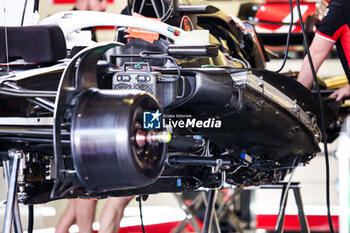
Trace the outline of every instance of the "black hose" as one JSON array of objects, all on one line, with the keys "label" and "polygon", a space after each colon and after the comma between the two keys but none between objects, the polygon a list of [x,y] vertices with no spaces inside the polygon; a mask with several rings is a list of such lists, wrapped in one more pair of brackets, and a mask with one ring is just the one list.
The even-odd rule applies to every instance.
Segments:
[{"label": "black hose", "polygon": [[25,0],[24,8],[23,9],[21,22],[21,26],[23,26],[24,22],[25,14],[27,6],[27,0]]},{"label": "black hose", "polygon": [[32,233],[33,232],[34,220],[34,210],[33,205],[28,205],[28,233]]},{"label": "black hose", "polygon": [[35,11],[39,11],[39,0],[35,0],[34,3],[33,14]]},{"label": "black hose", "polygon": [[139,195],[136,199],[139,203],[140,218],[141,222],[142,232],[145,233],[145,229],[143,221],[142,208],[142,195]]},{"label": "black hose", "polygon": [[284,67],[286,63],[286,61],[288,57],[289,48],[290,42],[291,31],[293,26],[294,16],[293,12],[293,8],[291,0],[289,0],[289,3],[291,15],[290,23],[288,32],[286,44],[286,48],[284,57],[283,62],[281,66],[276,72],[278,73],[283,70]]},{"label": "black hose", "polygon": [[300,9],[300,5],[299,0],[296,0],[297,5],[297,9],[299,17],[302,30],[303,38],[304,45],[309,62],[313,77],[315,85],[317,90],[319,102],[321,119],[321,129],[323,137],[324,151],[325,156],[326,174],[326,198],[327,212],[328,220],[330,231],[332,233],[334,233],[330,210],[330,183],[329,158],[327,144],[327,138],[325,130],[324,111],[324,110],[321,93],[320,94],[320,89],[318,83],[316,74],[311,57],[311,56],[308,45],[308,40],[306,34],[304,25]]}]

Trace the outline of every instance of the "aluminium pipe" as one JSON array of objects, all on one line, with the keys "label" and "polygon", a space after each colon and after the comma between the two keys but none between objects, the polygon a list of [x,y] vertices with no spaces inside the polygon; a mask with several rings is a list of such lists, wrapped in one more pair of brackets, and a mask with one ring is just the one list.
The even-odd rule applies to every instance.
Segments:
[{"label": "aluminium pipe", "polygon": [[54,104],[53,102],[46,99],[37,97],[38,98],[28,98],[26,99],[33,103],[38,105],[43,108],[51,112],[54,112]]},{"label": "aluminium pipe", "polygon": [[11,156],[12,158],[12,165],[9,183],[7,198],[6,209],[5,213],[3,229],[2,233],[10,233],[11,231],[12,224],[15,210],[16,197],[17,191],[18,175],[18,171],[20,160],[23,156],[23,151],[14,151],[13,150],[9,151],[10,158]]},{"label": "aluminium pipe", "polygon": [[[34,102],[44,108],[52,112],[53,112],[55,105],[55,103],[49,100],[43,98],[35,97],[34,99],[30,99]],[[16,85],[16,84],[11,82],[7,82],[2,84],[12,89],[19,91],[23,91],[27,92],[29,91],[34,92],[32,91],[34,90],[28,90]],[[51,93],[55,95],[54,97],[56,97],[57,92],[45,91],[34,91],[35,92],[49,93],[49,94]]]},{"label": "aluminium pipe", "polygon": [[[0,141],[15,141],[19,142],[20,141],[25,142],[38,143],[42,143],[53,144],[53,142],[54,142],[52,138],[45,138],[39,137],[41,138],[29,137],[25,137],[13,136],[15,137],[7,136],[0,136]],[[70,140],[68,139],[66,140],[61,140],[61,143],[64,144],[70,144]],[[1,157],[1,151],[0,153],[0,159]]]},{"label": "aluminium pipe", "polygon": [[[20,217],[18,201],[17,196],[15,197],[14,210],[14,228],[16,233],[22,233],[23,231]],[[3,160],[5,175],[6,179],[8,187],[9,187],[10,183],[10,173],[11,175],[10,168],[10,162],[9,160],[5,160],[4,162]]]},{"label": "aluminium pipe", "polygon": [[20,90],[9,88],[4,87],[0,87],[0,95],[4,95],[20,97],[29,97],[33,98],[38,97],[46,97],[51,98],[49,97],[55,98],[57,93],[54,91],[44,91],[30,90],[26,90],[22,89]]},{"label": "aluminium pipe", "polygon": [[224,166],[229,166],[233,165],[233,161],[229,159],[222,158],[218,159],[218,158],[205,157],[185,156],[169,156],[167,160],[167,162],[171,167],[171,165],[176,166],[174,165],[191,166],[219,166],[217,165]]},{"label": "aluminium pipe", "polygon": [[[1,134],[20,135],[26,135],[45,136],[49,136],[49,138],[52,138],[53,133],[53,129],[51,128],[42,128],[30,127],[26,127],[6,126],[0,126],[0,136]],[[62,135],[69,136],[70,134],[70,132],[66,130],[62,130],[61,133]]]},{"label": "aluminium pipe", "polygon": [[213,218],[215,210],[215,204],[216,200],[217,190],[210,190],[208,193],[207,200],[207,204],[205,212],[203,227],[202,233],[211,233],[212,224],[213,222]]}]

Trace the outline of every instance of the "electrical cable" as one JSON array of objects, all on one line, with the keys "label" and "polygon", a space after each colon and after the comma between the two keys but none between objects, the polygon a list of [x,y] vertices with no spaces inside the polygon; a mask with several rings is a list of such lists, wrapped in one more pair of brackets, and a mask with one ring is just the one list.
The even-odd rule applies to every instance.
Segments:
[{"label": "electrical cable", "polygon": [[[141,15],[146,1],[144,0],[143,0],[140,7],[139,12]],[[135,0],[135,2],[136,2],[136,1]]]},{"label": "electrical cable", "polygon": [[25,2],[23,10],[21,22],[21,26],[23,26],[24,22],[24,19],[27,6],[27,0],[25,0]]},{"label": "electrical cable", "polygon": [[293,25],[294,18],[292,2],[293,1],[289,0],[289,4],[290,8],[291,16],[289,28],[287,36],[286,47],[285,53],[284,57],[283,62],[280,68],[276,71],[274,72],[280,73],[278,72],[282,71],[286,63],[288,56],[290,41],[291,33]]},{"label": "electrical cable", "polygon": [[[182,28],[183,26],[184,20],[187,16],[188,19],[188,16],[187,15],[183,15],[181,19],[181,22],[179,28]],[[194,29],[194,26],[191,20],[189,20],[189,22],[191,26],[192,29]],[[221,40],[220,42],[222,44],[223,44]]]},{"label": "electrical cable", "polygon": [[173,6],[174,6],[173,1],[172,1],[166,13],[161,17],[161,21],[164,22],[165,22],[173,15],[174,11]]},{"label": "electrical cable", "polygon": [[162,8],[162,17],[165,13],[165,4],[163,0],[160,0]]},{"label": "electrical cable", "polygon": [[155,0],[151,0],[152,6],[155,13],[157,17],[157,18],[161,18],[161,16],[158,10],[157,6],[155,2]]},{"label": "electrical cable", "polygon": [[[132,1],[132,4],[130,12],[131,14],[135,12],[135,7],[136,1]],[[142,1],[144,2],[145,0]],[[140,11],[139,13],[141,14]]]},{"label": "electrical cable", "polygon": [[[161,0],[162,10],[162,16],[158,18],[162,19],[161,20],[161,22],[166,22],[171,16],[173,12],[173,0],[171,3],[169,7],[165,13],[165,5],[166,3],[162,0]],[[146,0],[142,0],[140,8],[139,7],[138,13],[142,15],[142,12],[144,7],[146,3]],[[130,10],[130,4],[127,5],[128,9],[129,9],[128,11],[132,13],[135,12],[135,2],[137,1],[133,1],[133,2]],[[153,4],[152,5],[153,7]]]},{"label": "electrical cable", "polygon": [[135,199],[139,202],[139,204],[140,218],[141,222],[142,232],[145,233],[145,229],[143,221],[142,208],[142,195],[139,195],[138,198]]},{"label": "electrical cable", "polygon": [[326,196],[327,214],[330,231],[332,233],[334,233],[333,224],[332,224],[330,208],[330,183],[329,158],[328,151],[326,134],[325,130],[324,111],[321,93],[320,92],[320,88],[318,84],[316,73],[313,64],[308,46],[308,41],[306,35],[304,24],[302,18],[300,7],[300,3],[299,0],[296,0],[298,14],[300,21],[303,37],[304,46],[306,51],[307,56],[311,70],[314,81],[317,91],[319,101],[320,111],[321,125],[321,129],[323,137],[324,151],[325,156],[326,174]]},{"label": "electrical cable", "polygon": [[34,0],[34,4],[33,13],[36,13],[34,12],[39,11],[39,0]]},{"label": "electrical cable", "polygon": [[6,17],[6,7],[5,5],[3,9],[4,13],[4,24],[5,40],[5,45],[6,55],[6,59],[7,75],[10,71],[9,63],[9,59],[8,42],[7,25],[6,19],[7,15]]},{"label": "electrical cable", "polygon": [[34,210],[33,205],[28,205],[28,231],[26,232],[31,233],[33,232],[34,220]]}]

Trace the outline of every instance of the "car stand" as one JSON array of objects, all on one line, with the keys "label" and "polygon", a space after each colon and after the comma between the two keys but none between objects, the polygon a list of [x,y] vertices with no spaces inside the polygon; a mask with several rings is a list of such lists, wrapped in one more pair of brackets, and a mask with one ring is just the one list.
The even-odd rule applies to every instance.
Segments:
[{"label": "car stand", "polygon": [[197,195],[193,201],[193,204],[189,206],[185,204],[185,200],[180,193],[175,195],[179,202],[182,208],[186,214],[186,218],[171,232],[178,233],[182,233],[185,228],[187,224],[191,224],[196,232],[201,232],[200,227],[195,217],[197,212],[200,208],[204,201],[205,209],[203,228],[202,233],[207,233],[212,232],[217,233],[221,233],[218,217],[215,208],[215,204],[217,200],[217,190],[211,190],[207,192],[202,192],[201,194]]},{"label": "car stand", "polygon": [[[5,172],[6,178],[8,185],[8,189],[5,214],[3,229],[3,233],[11,233],[12,221],[14,224],[14,228],[16,233],[22,233],[23,231],[20,218],[17,195],[18,173],[20,161],[23,156],[23,151],[17,150],[9,150],[8,157],[4,156],[3,161]],[[11,160],[11,165],[9,164]]]},{"label": "car stand", "polygon": [[196,232],[200,232],[200,227],[195,217],[196,213],[199,209],[203,201],[203,197],[202,195],[198,195],[194,198],[193,203],[193,204],[189,206],[185,204],[187,202],[186,201],[182,195],[182,194],[175,193],[175,197],[176,197],[181,207],[185,213],[186,214],[186,218],[182,221],[180,223],[172,232],[175,233],[179,233],[183,232],[183,231],[188,224],[189,224],[193,227]]},{"label": "car stand", "polygon": [[217,197],[217,190],[215,189],[216,190],[211,190],[209,191],[205,194],[206,198],[204,198],[205,204],[206,206],[204,218],[204,222],[203,226],[202,233],[209,233],[213,232],[217,233],[221,233],[219,224],[215,208],[215,205]]},{"label": "car stand", "polygon": [[[282,189],[280,207],[277,220],[275,229],[274,233],[281,233],[283,232],[283,228],[285,217],[285,210],[287,203],[288,196],[288,192],[291,188],[292,189],[294,194],[295,199],[298,210],[298,214],[301,230],[302,233],[310,233],[310,231],[306,217],[304,211],[302,199],[301,197],[300,186],[299,182],[295,182],[291,183],[288,190],[286,190],[287,188],[287,183],[282,183],[263,185],[260,186],[261,189]],[[286,195],[287,195],[285,200],[283,204],[283,197],[285,194],[287,191]]]},{"label": "car stand", "polygon": [[[186,204],[186,201],[182,194],[175,194],[175,196],[178,200],[181,207],[186,214],[186,218],[178,224],[178,226],[171,232],[176,233],[181,233],[189,223],[196,232],[201,232],[200,227],[196,219],[197,214],[203,204],[203,202],[206,207],[205,211],[207,218],[203,223],[203,232],[221,232],[221,229],[218,223],[224,219],[226,219],[232,226],[236,232],[243,232],[243,230],[247,225],[247,223],[241,221],[234,212],[230,208],[235,201],[240,196],[242,189],[235,189],[234,193],[230,194],[228,198],[224,198],[225,193],[218,191],[213,190],[211,191],[199,193],[193,200],[190,204]],[[215,209],[212,209],[212,222],[210,222],[210,212],[208,208],[212,207],[207,205],[209,196],[211,200],[214,198],[216,204]],[[210,192],[216,192],[215,196]],[[211,226],[212,231],[208,230]]]}]

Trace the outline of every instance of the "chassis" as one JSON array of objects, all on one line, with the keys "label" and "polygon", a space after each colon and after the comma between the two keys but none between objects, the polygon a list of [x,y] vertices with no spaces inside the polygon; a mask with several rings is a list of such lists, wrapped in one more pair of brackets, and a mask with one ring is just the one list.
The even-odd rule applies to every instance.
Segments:
[{"label": "chassis", "polygon": [[[251,25],[247,25],[249,33],[240,31],[225,13],[207,5],[190,5],[178,7],[168,24],[130,16],[97,12],[65,12],[56,14],[44,20],[39,27],[62,30],[55,39],[62,37],[72,55],[75,45],[90,45],[71,58],[57,61],[43,61],[16,65],[10,62],[11,73],[3,67],[3,74],[0,78],[0,153],[4,161],[16,158],[18,163],[17,193],[19,202],[27,204],[43,203],[61,198],[118,196],[164,192],[183,192],[217,188],[275,183],[281,180],[294,168],[311,160],[320,150],[318,144],[322,136],[319,127],[317,115],[319,111],[314,95],[293,79],[264,69],[266,54]],[[159,33],[161,37],[152,44],[136,39],[132,39],[124,43],[116,42],[96,44],[80,35],[78,29],[101,25],[138,28]],[[161,113],[160,127],[155,129],[145,127],[145,112]],[[207,29],[188,31],[176,27],[185,15],[191,20],[193,29]],[[326,119],[329,126],[335,119],[329,110]],[[169,133],[173,136],[169,142]]]}]

